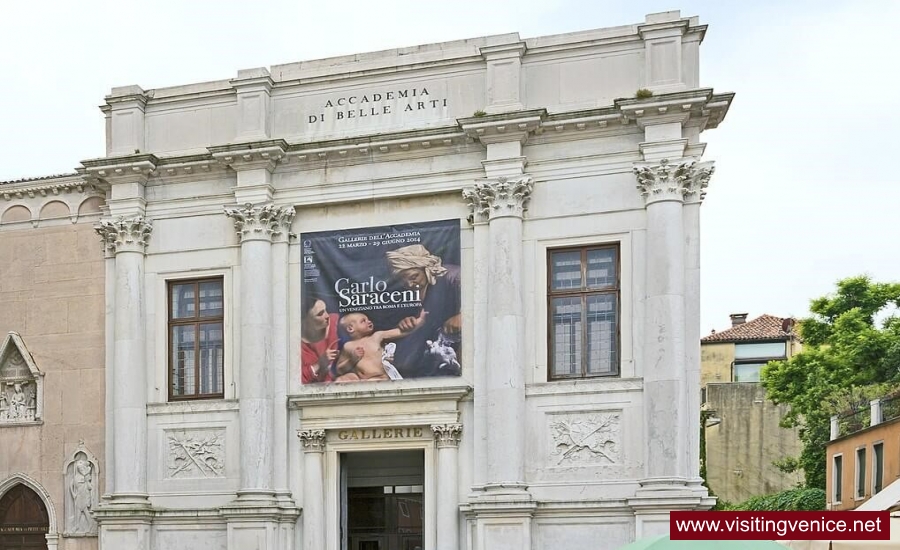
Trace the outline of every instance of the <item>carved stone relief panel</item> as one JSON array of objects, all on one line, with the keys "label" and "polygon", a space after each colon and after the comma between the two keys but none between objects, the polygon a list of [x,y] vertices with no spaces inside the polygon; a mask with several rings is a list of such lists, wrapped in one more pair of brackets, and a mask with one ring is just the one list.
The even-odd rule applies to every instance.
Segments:
[{"label": "carved stone relief panel", "polygon": [[43,407],[43,373],[40,372],[18,333],[10,331],[0,348],[0,426],[41,423],[42,419]]},{"label": "carved stone relief panel", "polygon": [[595,412],[560,414],[549,415],[550,457],[550,463],[557,466],[587,466],[617,464],[621,463],[621,415],[618,410],[608,412]]},{"label": "carved stone relief panel", "polygon": [[197,429],[195,430],[172,430],[166,432],[167,450],[166,473],[166,479],[213,478],[222,478],[225,474],[225,429]]},{"label": "carved stone relief panel", "polygon": [[84,446],[84,442],[80,441],[72,457],[67,463],[64,471],[65,479],[65,536],[97,536],[97,525],[90,512],[97,507],[99,500],[99,470],[97,461],[93,454]]}]

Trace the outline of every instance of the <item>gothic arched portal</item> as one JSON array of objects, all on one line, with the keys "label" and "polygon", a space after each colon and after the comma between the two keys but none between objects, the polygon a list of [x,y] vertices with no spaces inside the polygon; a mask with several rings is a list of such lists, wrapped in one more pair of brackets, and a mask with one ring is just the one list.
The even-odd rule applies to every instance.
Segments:
[{"label": "gothic arched portal", "polygon": [[47,510],[40,496],[24,484],[18,484],[0,497],[0,550],[26,550],[47,549],[47,543],[46,536],[49,531],[50,523]]}]

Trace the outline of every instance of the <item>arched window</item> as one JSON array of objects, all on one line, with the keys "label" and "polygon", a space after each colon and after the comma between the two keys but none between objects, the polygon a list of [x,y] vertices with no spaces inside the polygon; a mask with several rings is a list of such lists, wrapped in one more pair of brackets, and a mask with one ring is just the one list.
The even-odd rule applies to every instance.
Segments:
[{"label": "arched window", "polygon": [[47,549],[47,543],[45,535],[48,533],[50,524],[47,510],[38,494],[23,484],[18,484],[4,494],[0,500],[0,549],[12,548],[33,549]]}]

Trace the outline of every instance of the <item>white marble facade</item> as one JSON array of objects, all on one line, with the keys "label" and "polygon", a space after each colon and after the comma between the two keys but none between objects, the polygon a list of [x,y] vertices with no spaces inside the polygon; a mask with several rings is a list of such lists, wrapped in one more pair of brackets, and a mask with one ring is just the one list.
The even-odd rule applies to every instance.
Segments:
[{"label": "white marble facade", "polygon": [[[151,90],[133,86],[114,88],[106,99],[107,157],[83,161],[78,173],[84,185],[105,195],[104,218],[97,227],[106,257],[107,344],[106,453],[98,465],[80,457],[87,474],[104,477],[105,494],[91,507],[102,549],[336,549],[340,549],[340,455],[358,451],[415,450],[424,453],[424,549],[616,548],[638,537],[667,532],[669,510],[705,509],[713,503],[698,479],[699,369],[699,205],[712,172],[699,134],[721,123],[734,95],[699,86],[698,49],[706,29],[697,18],[666,11],[633,25],[528,39],[509,34],[354,56],[238,71],[234,79]],[[463,346],[460,377],[301,387],[299,374],[301,241],[308,232],[458,218],[461,233]],[[620,247],[619,376],[576,380],[548,380],[548,249],[609,243]],[[167,283],[197,277],[223,278],[224,376],[222,398],[191,401],[169,400]],[[96,527],[77,511],[90,497],[75,492],[66,528],[89,533]],[[72,469],[73,487],[84,490],[84,475]],[[654,92],[651,98],[634,99],[641,87]]]}]

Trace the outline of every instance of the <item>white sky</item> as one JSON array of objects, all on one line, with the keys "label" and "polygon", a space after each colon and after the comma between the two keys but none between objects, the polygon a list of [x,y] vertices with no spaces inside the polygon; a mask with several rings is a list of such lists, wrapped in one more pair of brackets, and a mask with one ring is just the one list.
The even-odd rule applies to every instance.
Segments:
[{"label": "white sky", "polygon": [[706,157],[718,164],[703,209],[703,332],[727,327],[729,312],[805,316],[809,299],[830,291],[837,279],[864,272],[880,280],[900,280],[900,257],[895,237],[900,199],[900,171],[894,163],[900,126],[900,55],[895,26],[900,17],[900,0],[791,0],[747,2],[660,0],[446,0],[439,2],[268,0],[33,0],[4,3],[0,24],[0,180],[73,171],[81,160],[103,156],[103,122],[97,107],[112,87],[137,83],[146,89],[234,77],[237,69],[515,31],[527,37],[641,22],[647,13],[680,8],[683,16],[698,15],[710,28],[701,49],[701,85],[738,94],[722,127],[704,134]]}]

